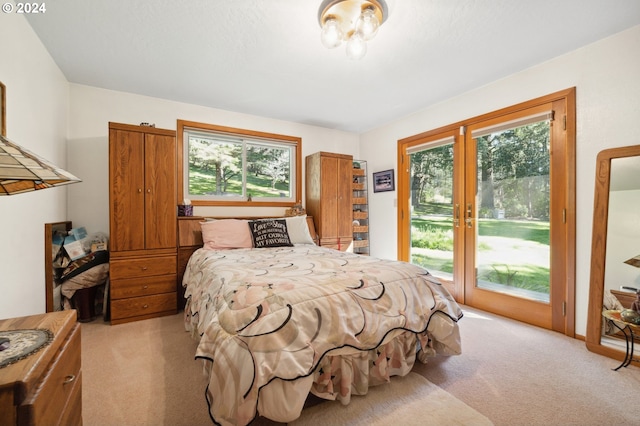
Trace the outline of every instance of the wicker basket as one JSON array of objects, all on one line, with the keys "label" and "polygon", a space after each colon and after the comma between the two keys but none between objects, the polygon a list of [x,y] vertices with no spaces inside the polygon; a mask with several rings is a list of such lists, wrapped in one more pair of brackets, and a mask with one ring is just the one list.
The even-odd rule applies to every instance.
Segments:
[{"label": "wicker basket", "polygon": [[356,240],[354,241],[353,242],[353,247],[356,248],[367,247],[368,245],[368,240]]},{"label": "wicker basket", "polygon": [[353,211],[353,219],[367,219],[368,217],[368,212],[364,211]]}]

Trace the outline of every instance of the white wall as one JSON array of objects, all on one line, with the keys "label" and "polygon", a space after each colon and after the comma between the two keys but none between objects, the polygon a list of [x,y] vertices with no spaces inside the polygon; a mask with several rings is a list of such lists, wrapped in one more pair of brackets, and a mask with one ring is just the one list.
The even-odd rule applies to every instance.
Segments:
[{"label": "white wall", "polygon": [[[361,135],[361,153],[371,172],[397,167],[396,152],[398,140],[465,119],[575,86],[577,107],[577,186],[576,333],[585,335],[589,286],[590,252],[596,154],[604,148],[640,144],[640,25],[628,30],[544,63],[415,113],[403,119]],[[370,194],[371,221],[371,251],[374,256],[396,259],[397,247],[395,193]]]},{"label": "white wall", "polygon": [[[0,13],[0,80],[6,85],[7,136],[10,140],[65,169],[65,140],[67,125],[68,83],[26,20],[22,15]],[[44,223],[66,220],[66,210],[67,186],[17,195],[0,197],[0,299],[0,319],[45,312],[44,247]]]},{"label": "white wall", "polygon": [[[108,121],[135,125],[144,122],[155,123],[156,127],[175,130],[179,119],[300,137],[302,141],[303,169],[305,156],[318,151],[340,152],[358,157],[359,138],[357,134],[215,109],[75,84],[70,84],[70,123],[68,137],[70,171],[82,176],[85,183],[74,185],[69,189],[68,219],[73,221],[74,226],[85,226],[88,232],[109,232],[108,179]],[[250,208],[234,208],[194,207],[194,215],[226,215],[230,216],[253,215],[278,215],[284,212],[284,208]]]}]

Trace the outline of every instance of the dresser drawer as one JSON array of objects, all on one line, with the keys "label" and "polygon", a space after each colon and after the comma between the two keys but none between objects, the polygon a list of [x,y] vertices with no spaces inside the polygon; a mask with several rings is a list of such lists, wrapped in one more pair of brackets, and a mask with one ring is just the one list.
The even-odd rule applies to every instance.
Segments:
[{"label": "dresser drawer", "polygon": [[110,260],[110,279],[112,280],[163,275],[176,274],[176,255],[171,256],[165,256],[119,259],[114,259]]},{"label": "dresser drawer", "polygon": [[110,283],[110,296],[112,300],[134,297],[147,296],[156,294],[176,292],[176,274],[173,275],[159,276],[124,279],[112,279]]},{"label": "dresser drawer", "polygon": [[321,238],[319,244],[320,246],[342,251],[347,251],[350,247],[352,243],[352,239],[348,238]]},{"label": "dresser drawer", "polygon": [[60,425],[82,426],[83,422],[82,417],[82,396],[81,391],[82,373],[81,371],[76,382],[78,382],[73,388],[66,409],[61,418]]},{"label": "dresser drawer", "polygon": [[76,325],[71,335],[60,349],[54,361],[42,380],[28,396],[18,409],[18,420],[20,424],[44,425],[75,424],[81,425],[81,328]]},{"label": "dresser drawer", "polygon": [[177,297],[175,291],[172,293],[160,294],[154,295],[114,300],[111,301],[111,319],[114,321],[137,316],[143,316],[163,312],[177,312]]}]

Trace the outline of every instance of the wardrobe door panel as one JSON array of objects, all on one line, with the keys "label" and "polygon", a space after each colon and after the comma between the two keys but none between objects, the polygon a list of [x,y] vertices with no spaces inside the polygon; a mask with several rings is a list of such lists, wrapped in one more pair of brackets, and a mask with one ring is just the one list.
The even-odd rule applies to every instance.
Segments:
[{"label": "wardrobe door panel", "polygon": [[337,222],[337,236],[341,239],[346,239],[351,240],[353,235],[352,224],[353,217],[352,194],[352,179],[353,161],[350,159],[338,159],[338,169],[336,174],[337,196],[336,216],[338,217]]},{"label": "wardrobe door panel", "polygon": [[110,129],[110,142],[109,146],[110,156],[109,166],[110,194],[110,237],[111,251],[117,251],[140,250],[145,248],[144,221],[144,205],[145,201],[144,188],[144,134],[140,132],[132,132],[114,129]]},{"label": "wardrobe door panel", "polygon": [[323,157],[321,160],[321,182],[322,238],[333,238],[338,236],[338,217],[337,213],[338,203],[337,188],[338,166],[338,159],[333,157]]},{"label": "wardrobe door panel", "polygon": [[162,135],[147,134],[145,140],[145,196],[146,200],[145,207],[145,234],[146,238],[145,249],[174,248],[176,245],[176,222],[177,218],[176,207],[176,180],[175,176],[176,164],[176,150],[174,137]]}]

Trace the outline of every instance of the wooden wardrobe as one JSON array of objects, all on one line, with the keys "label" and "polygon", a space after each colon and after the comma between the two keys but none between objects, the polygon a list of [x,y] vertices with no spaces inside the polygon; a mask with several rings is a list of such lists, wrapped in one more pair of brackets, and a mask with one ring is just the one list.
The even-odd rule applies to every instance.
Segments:
[{"label": "wooden wardrobe", "polygon": [[177,313],[177,298],[176,283],[177,271],[176,204],[177,194],[176,163],[177,159],[175,131],[143,126],[109,123],[109,182],[110,226],[110,319],[112,324],[116,324]]},{"label": "wooden wardrobe", "polygon": [[319,245],[344,251],[351,250],[353,235],[352,175],[353,171],[353,157],[348,155],[324,152],[317,152],[306,157],[306,200],[305,207],[308,215],[313,216],[317,233],[319,238]]}]

